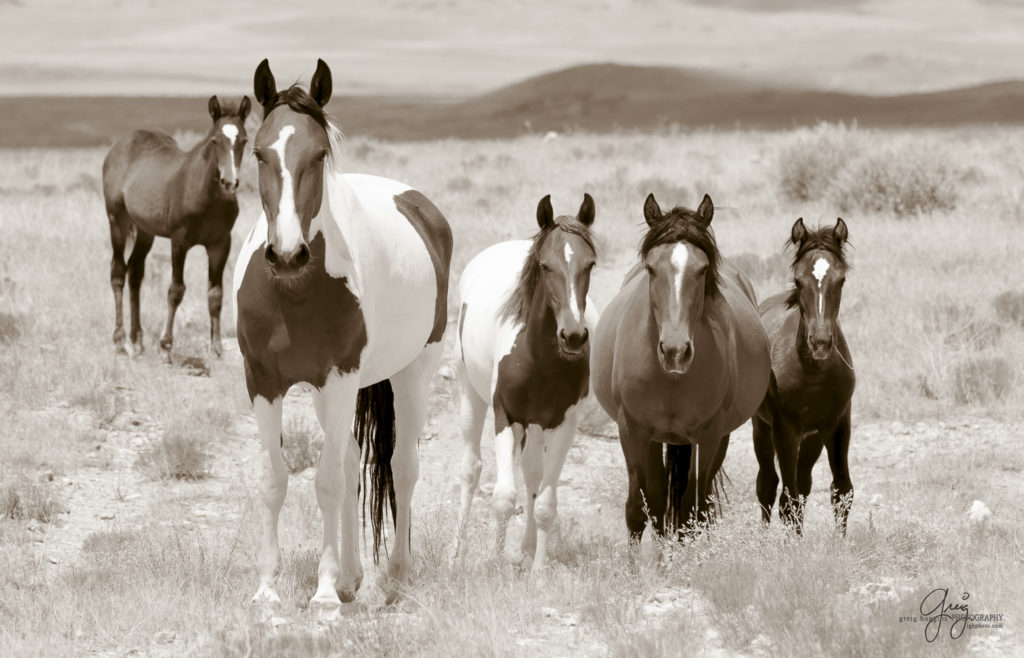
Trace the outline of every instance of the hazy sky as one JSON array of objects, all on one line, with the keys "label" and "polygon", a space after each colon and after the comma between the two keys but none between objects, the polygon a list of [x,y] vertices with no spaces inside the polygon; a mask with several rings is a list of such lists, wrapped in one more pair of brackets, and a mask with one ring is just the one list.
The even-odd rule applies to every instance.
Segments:
[{"label": "hazy sky", "polygon": [[173,0],[0,0],[0,94],[123,94],[190,95],[251,91],[252,72],[260,59],[268,56],[282,83],[309,76],[319,55],[335,70],[335,86],[340,93],[464,95],[498,86],[539,73],[584,62],[609,61],[697,67],[732,74],[824,88],[877,93],[943,88],[985,81],[1024,77],[1024,2],[1011,0],[723,0],[508,0],[502,3],[471,0],[386,0],[301,2]]}]

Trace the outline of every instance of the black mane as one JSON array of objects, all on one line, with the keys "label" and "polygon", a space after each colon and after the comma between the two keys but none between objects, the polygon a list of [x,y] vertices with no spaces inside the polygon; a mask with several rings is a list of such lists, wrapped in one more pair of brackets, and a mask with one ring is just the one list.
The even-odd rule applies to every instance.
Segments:
[{"label": "black mane", "polygon": [[[844,269],[849,269],[844,250],[845,241],[841,241],[836,237],[833,227],[825,227],[814,230],[808,230],[806,236],[797,247],[790,269],[795,269],[796,265],[809,253],[820,250],[832,254]],[[789,290],[786,302],[787,308],[796,308],[799,304],[799,297],[798,290],[795,285]],[[786,240],[787,247],[792,244],[792,240]]]},{"label": "black mane", "polygon": [[561,216],[544,228],[539,230],[533,239],[533,243],[522,268],[516,288],[499,310],[499,318],[503,321],[511,321],[515,324],[525,323],[531,302],[541,279],[541,268],[539,258],[539,250],[549,235],[557,229],[576,235],[582,238],[592,250],[596,250],[591,233],[589,228],[571,216]]},{"label": "black mane", "polygon": [[294,84],[285,90],[278,92],[273,102],[264,107],[264,119],[274,109],[282,105],[287,105],[292,111],[310,116],[320,127],[329,132],[329,127],[332,123],[332,119],[310,95],[308,91],[298,84]]},{"label": "black mane", "polygon": [[708,226],[704,225],[695,211],[682,207],[676,207],[665,214],[645,235],[640,246],[640,259],[645,259],[651,250],[658,246],[683,242],[687,242],[704,252],[708,260],[708,268],[705,281],[705,297],[714,299],[719,293],[719,287],[721,282],[719,268],[719,253],[715,239]]}]

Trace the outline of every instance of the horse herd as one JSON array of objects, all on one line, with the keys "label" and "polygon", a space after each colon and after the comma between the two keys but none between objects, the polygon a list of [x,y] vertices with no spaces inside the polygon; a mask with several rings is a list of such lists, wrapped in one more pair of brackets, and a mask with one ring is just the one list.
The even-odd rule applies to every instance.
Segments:
[{"label": "horse herd", "polygon": [[[648,523],[662,536],[714,518],[717,484],[731,432],[752,418],[759,470],[756,493],[768,523],[781,477],[780,517],[799,531],[813,467],[824,447],[833,473],[832,497],[837,523],[844,532],[852,491],[847,462],[854,374],[847,345],[837,320],[845,274],[846,223],[813,230],[797,219],[787,239],[794,249],[791,290],[758,303],[747,276],[720,255],[711,226],[715,206],[706,194],[696,210],[679,207],[664,211],[652,194],[641,208],[648,227],[636,264],[600,318],[588,297],[591,273],[599,258],[591,232],[597,209],[587,193],[575,215],[555,215],[549,195],[538,202],[536,236],[491,246],[472,259],[460,276],[457,332],[461,428],[465,443],[461,469],[461,502],[454,547],[457,554],[481,472],[481,436],[488,406],[493,409],[497,479],[493,495],[496,550],[501,551],[515,500],[514,457],[519,450],[525,484],[527,525],[521,548],[537,568],[544,566],[556,514],[558,477],[576,432],[580,403],[592,388],[602,408],[616,422],[630,480],[624,514],[632,542],[638,543]],[[256,602],[278,603],[275,583],[282,567],[277,526],[289,482],[282,449],[282,399],[293,383],[308,382],[325,439],[314,485],[325,528],[313,604],[329,610],[353,599],[363,579],[357,532],[361,457],[376,557],[381,547],[387,510],[396,524],[388,567],[388,599],[393,599],[411,574],[411,501],[418,474],[417,441],[426,420],[428,387],[439,365],[446,328],[453,235],[443,213],[419,191],[387,178],[341,173],[339,129],[323,109],[333,93],[330,68],[320,59],[308,90],[296,84],[279,91],[266,59],[255,71],[254,96],[264,114],[253,143],[263,210],[241,247],[234,273],[237,337],[261,443],[263,517]],[[143,351],[138,294],[154,235],[171,238],[173,271],[161,347],[170,358],[175,312],[184,295],[183,266],[188,248],[201,243],[208,251],[211,350],[219,355],[223,271],[230,248],[249,99],[225,108],[213,97],[208,105],[213,127],[187,154],[163,132],[139,131],[112,147],[103,165],[103,186],[112,244],[111,279],[116,309],[114,343],[125,349],[121,296],[127,273],[131,303],[130,354]],[[130,236],[135,242],[126,264],[123,254]]]}]

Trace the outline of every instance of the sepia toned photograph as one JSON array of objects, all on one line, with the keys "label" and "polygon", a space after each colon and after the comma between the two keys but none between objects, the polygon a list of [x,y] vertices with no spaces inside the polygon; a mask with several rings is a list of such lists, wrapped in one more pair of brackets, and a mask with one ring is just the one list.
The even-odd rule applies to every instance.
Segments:
[{"label": "sepia toned photograph", "polygon": [[1024,656],[1024,0],[299,0],[0,0],[0,656],[859,657]]}]

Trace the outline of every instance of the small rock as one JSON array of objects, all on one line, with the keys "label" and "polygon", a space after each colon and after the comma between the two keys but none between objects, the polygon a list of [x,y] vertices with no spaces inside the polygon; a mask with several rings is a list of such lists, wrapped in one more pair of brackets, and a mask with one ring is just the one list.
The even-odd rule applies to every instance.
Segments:
[{"label": "small rock", "polygon": [[445,365],[439,369],[439,373],[442,378],[446,380],[451,380],[455,379],[455,374],[453,370],[450,366]]},{"label": "small rock", "polygon": [[539,609],[541,613],[545,618],[557,617],[558,613],[556,609],[548,607],[543,607]]},{"label": "small rock", "polygon": [[879,506],[883,498],[881,494],[877,494],[872,495],[868,503],[873,506]]},{"label": "small rock", "polygon": [[59,564],[60,560],[57,556],[53,555],[47,555],[46,557],[47,561],[48,561],[53,564]]},{"label": "small rock", "polygon": [[159,644],[166,644],[173,643],[176,638],[176,633],[169,631],[162,631],[155,634],[154,641]]},{"label": "small rock", "polygon": [[985,522],[988,517],[991,516],[992,512],[985,503],[979,500],[974,500],[969,511],[969,522],[972,524],[979,524]]},{"label": "small rock", "polygon": [[47,471],[40,475],[40,482],[52,482],[55,478],[53,471]]},{"label": "small rock", "polygon": [[576,613],[570,613],[562,617],[561,621],[562,625],[569,627],[574,627],[578,626],[579,622],[579,615]]},{"label": "small rock", "polygon": [[109,513],[103,513],[99,515],[99,519],[102,520],[110,520],[114,519],[114,514],[107,512]]},{"label": "small rock", "polygon": [[660,603],[667,603],[675,600],[677,597],[676,593],[671,591],[666,590],[662,590],[654,594],[654,600]]},{"label": "small rock", "polygon": [[127,495],[122,499],[125,501],[133,500],[141,497],[141,493],[132,493]]},{"label": "small rock", "polygon": [[272,627],[277,628],[288,623],[288,620],[282,617],[272,617],[269,621]]}]

